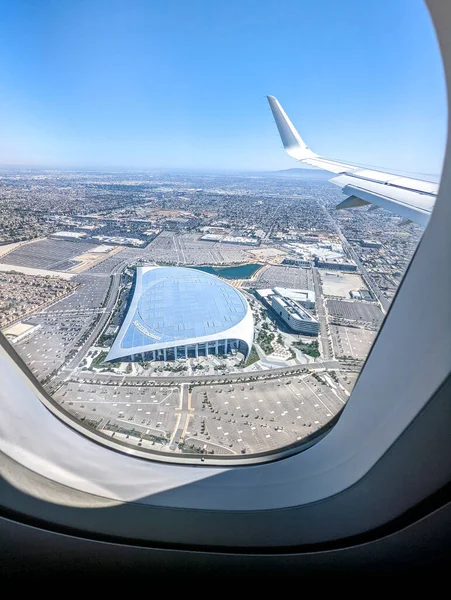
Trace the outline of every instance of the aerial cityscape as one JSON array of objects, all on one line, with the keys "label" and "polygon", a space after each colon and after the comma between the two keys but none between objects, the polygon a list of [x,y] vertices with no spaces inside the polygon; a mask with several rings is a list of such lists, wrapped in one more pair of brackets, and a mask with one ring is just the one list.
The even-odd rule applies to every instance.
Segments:
[{"label": "aerial cityscape", "polygon": [[268,452],[307,440],[327,426],[345,405],[421,236],[422,229],[389,212],[364,208],[337,211],[335,207],[343,198],[342,193],[327,181],[320,170],[298,169],[264,173],[221,174],[186,172],[76,172],[3,169],[0,174],[0,326],[3,334],[61,409],[104,438],[152,452],[228,456]]}]

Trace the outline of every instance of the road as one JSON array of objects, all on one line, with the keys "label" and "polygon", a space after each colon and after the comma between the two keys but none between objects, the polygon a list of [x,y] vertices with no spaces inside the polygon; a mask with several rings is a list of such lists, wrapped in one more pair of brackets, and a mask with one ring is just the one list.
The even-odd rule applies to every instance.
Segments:
[{"label": "road", "polygon": [[188,427],[189,420],[193,413],[193,409],[190,409],[188,401],[189,399],[189,389],[187,383],[182,383],[180,393],[180,406],[174,411],[177,415],[177,421],[168,445],[169,449],[174,451],[179,443],[183,438]]},{"label": "road", "polygon": [[63,369],[63,371],[72,371],[76,369],[103,328],[110,317],[117,300],[121,273],[123,269],[129,261],[128,260],[124,260],[113,268],[110,275],[112,278],[112,282],[109,295],[106,306],[103,308],[103,312],[99,320],[92,330],[83,344],[77,352],[74,358],[71,359]]},{"label": "road", "polygon": [[316,300],[317,316],[320,323],[320,333],[322,352],[325,361],[330,360],[334,358],[330,339],[327,330],[327,319],[326,310],[324,304],[324,299],[322,293],[320,278],[317,268],[313,267],[313,278]]},{"label": "road", "polygon": [[367,284],[377,299],[384,315],[387,313],[390,306],[390,303],[384,295],[376,283],[366,269],[359,257],[342,232],[338,223],[327,210],[324,205],[322,206],[323,210],[331,219],[336,231],[340,238],[344,249],[348,251],[350,255],[357,265]]},{"label": "road", "polygon": [[349,243],[343,234],[338,229],[340,238],[342,242],[343,248],[348,251],[351,256],[356,263],[368,286],[374,294],[378,300],[382,310],[385,315],[387,313],[390,306],[390,302],[389,302],[373,279],[364,266],[354,249]]},{"label": "road", "polygon": [[342,365],[336,360],[327,360],[329,361],[316,362],[293,366],[276,368],[266,370],[235,373],[231,373],[226,375],[203,375],[181,376],[158,376],[160,377],[126,375],[122,374],[118,375],[109,373],[95,373],[85,372],[74,374],[74,378],[82,380],[87,383],[91,383],[107,384],[111,382],[115,385],[140,385],[149,381],[162,385],[166,383],[174,383],[178,384],[202,382],[221,383],[248,379],[252,377],[260,377],[263,379],[279,376],[289,375],[293,370],[298,371],[304,368],[315,371],[319,370],[336,369],[340,369]]}]

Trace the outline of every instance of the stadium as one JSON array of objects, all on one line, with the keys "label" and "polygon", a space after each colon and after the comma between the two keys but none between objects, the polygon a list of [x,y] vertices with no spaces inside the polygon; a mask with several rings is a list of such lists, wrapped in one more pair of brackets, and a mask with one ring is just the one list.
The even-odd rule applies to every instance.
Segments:
[{"label": "stadium", "polygon": [[237,290],[219,278],[198,270],[179,267],[137,267],[133,293],[125,318],[107,356],[106,361],[141,361],[168,360],[240,352],[247,358],[251,349],[253,340],[253,320],[251,310],[244,296]]}]

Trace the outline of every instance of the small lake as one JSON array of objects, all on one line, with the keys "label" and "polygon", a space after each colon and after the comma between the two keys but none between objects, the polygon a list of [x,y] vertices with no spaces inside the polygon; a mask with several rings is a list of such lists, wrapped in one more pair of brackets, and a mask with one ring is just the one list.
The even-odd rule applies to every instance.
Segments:
[{"label": "small lake", "polygon": [[246,264],[241,266],[221,267],[214,267],[208,266],[202,267],[190,267],[213,275],[227,279],[247,279],[251,278],[254,273],[263,266],[259,264]]}]

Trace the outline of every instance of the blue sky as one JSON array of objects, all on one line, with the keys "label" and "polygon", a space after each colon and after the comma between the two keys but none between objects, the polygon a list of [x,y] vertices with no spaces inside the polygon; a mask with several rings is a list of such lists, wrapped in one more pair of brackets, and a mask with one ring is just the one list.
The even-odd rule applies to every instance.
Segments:
[{"label": "blue sky", "polygon": [[445,89],[439,51],[429,16],[422,0],[163,0],[0,0],[0,164],[57,166],[276,170],[298,166],[284,154],[265,96],[272,93],[280,101],[309,146],[320,154],[417,173],[439,173],[443,157],[446,121]]}]

